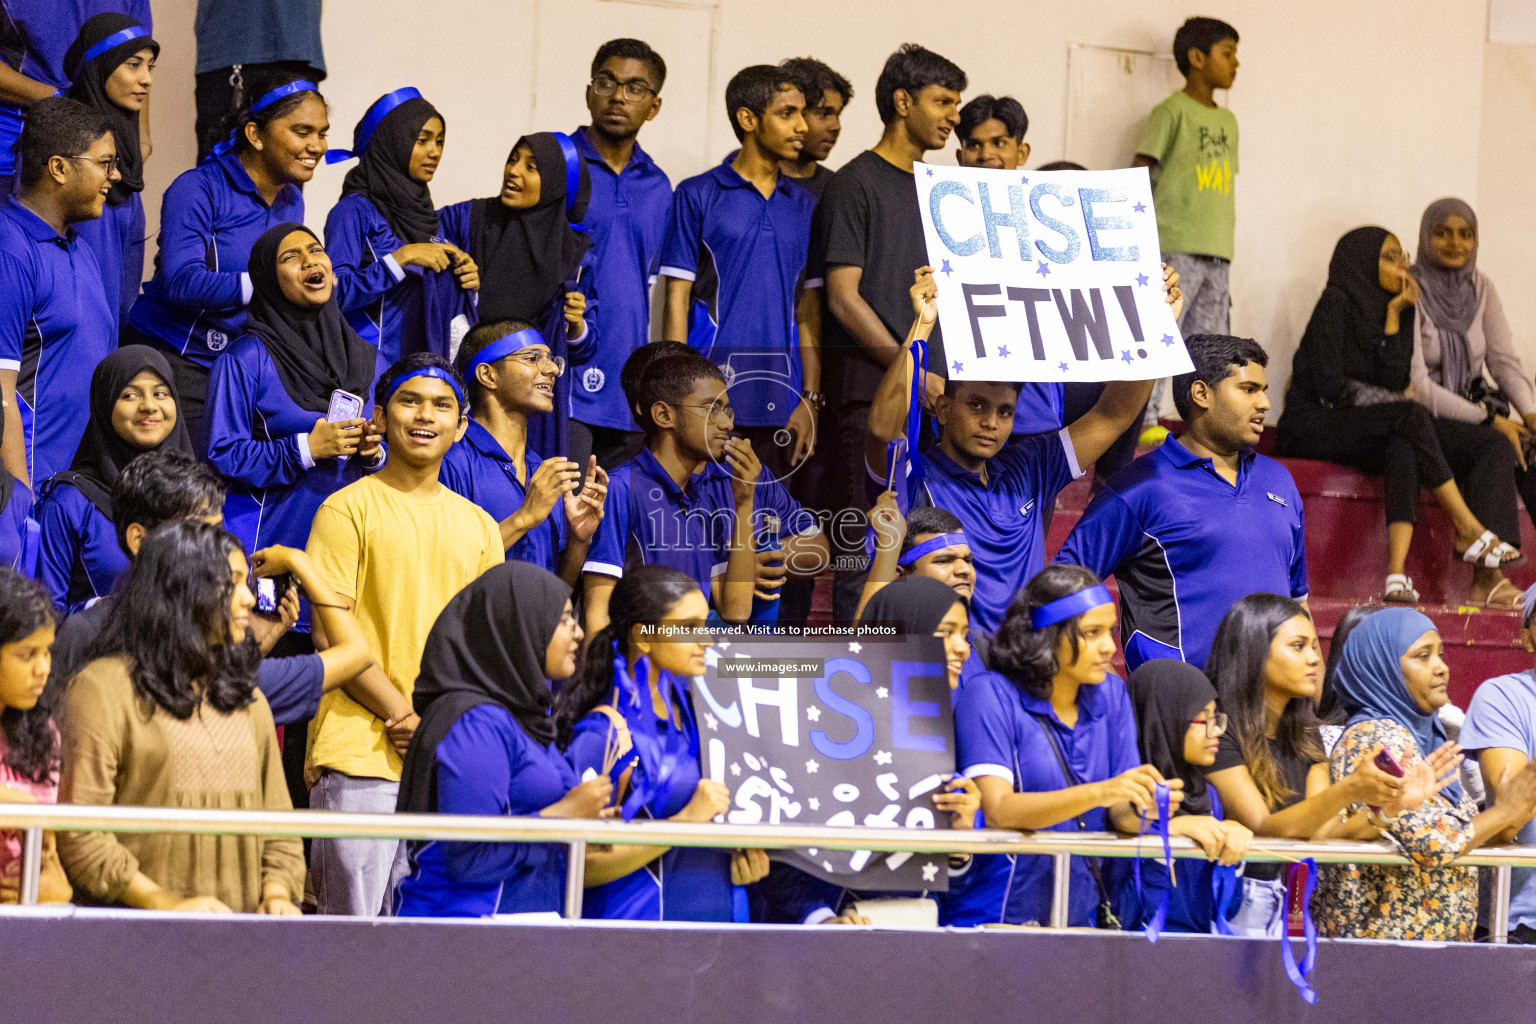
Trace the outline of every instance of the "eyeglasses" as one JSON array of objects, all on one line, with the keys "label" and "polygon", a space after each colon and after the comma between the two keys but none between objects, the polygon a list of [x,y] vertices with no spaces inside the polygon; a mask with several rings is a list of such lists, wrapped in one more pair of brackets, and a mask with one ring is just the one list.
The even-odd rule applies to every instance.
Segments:
[{"label": "eyeglasses", "polygon": [[69,156],[68,159],[90,163],[96,165],[102,172],[106,176],[110,176],[115,168],[117,162],[115,157],[99,160],[85,156]]},{"label": "eyeglasses", "polygon": [[563,375],[566,368],[566,360],[562,357],[554,356],[535,350],[512,353],[507,357],[537,371],[547,365],[554,367],[556,377]]},{"label": "eyeglasses", "polygon": [[657,92],[642,80],[632,79],[621,82],[605,75],[600,75],[591,80],[590,85],[594,93],[600,96],[610,96],[622,88],[625,99],[639,101]]},{"label": "eyeglasses", "polygon": [[728,422],[734,422],[735,411],[731,406],[717,403],[713,403],[709,405],[690,405],[678,403],[675,407],[696,410],[705,416],[707,422],[716,425]]},{"label": "eyeglasses", "polygon": [[1192,724],[1198,726],[1203,726],[1207,737],[1216,738],[1224,734],[1228,726],[1228,714],[1220,712],[1216,712],[1208,717],[1204,717],[1194,720]]}]

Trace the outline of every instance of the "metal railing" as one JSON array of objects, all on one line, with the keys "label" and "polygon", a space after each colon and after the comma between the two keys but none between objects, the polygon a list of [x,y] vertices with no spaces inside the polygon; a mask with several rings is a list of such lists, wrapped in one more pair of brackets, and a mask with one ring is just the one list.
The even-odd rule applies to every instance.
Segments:
[{"label": "metal railing", "polygon": [[[1107,833],[1033,832],[672,822],[667,820],[626,822],[560,818],[367,813],[306,810],[278,812],[87,805],[0,804],[0,829],[24,830],[20,903],[37,904],[43,830],[130,833],[232,834],[283,837],[561,843],[569,847],[564,916],[581,917],[586,843],[772,849],[806,847],[887,852],[1045,855],[1053,858],[1055,874],[1050,929],[1066,929],[1071,856],[1127,858],[1161,856],[1161,843],[1150,836],[1130,837]],[[1407,858],[1387,843],[1331,840],[1320,842],[1255,838],[1245,860],[1256,862],[1290,862],[1407,864]],[[1456,864],[1496,868],[1489,930],[1493,942],[1507,941],[1511,867],[1536,867],[1536,847],[1490,845],[1457,859]],[[1170,843],[1173,857],[1203,859],[1201,849],[1190,840],[1174,836]]]}]

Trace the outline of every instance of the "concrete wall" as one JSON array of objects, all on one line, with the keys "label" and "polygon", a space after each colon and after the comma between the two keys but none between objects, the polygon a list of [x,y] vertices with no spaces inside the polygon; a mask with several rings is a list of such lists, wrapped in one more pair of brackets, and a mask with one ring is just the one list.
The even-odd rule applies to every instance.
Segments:
[{"label": "concrete wall", "polygon": [[[830,62],[852,80],[856,91],[833,166],[878,139],[872,87],[885,56],[902,41],[919,40],[957,61],[970,73],[971,90],[1015,93],[1029,109],[1035,166],[1064,155],[1067,129],[1069,49],[1074,43],[1166,54],[1179,21],[1195,13],[1223,17],[1239,27],[1242,68],[1229,98],[1242,130],[1233,321],[1235,331],[1260,338],[1275,357],[1278,386],[1322,284],[1334,241],[1357,224],[1382,223],[1413,246],[1419,214],[1430,200],[1449,193],[1482,202],[1487,268],[1498,273],[1519,333],[1536,335],[1536,295],[1520,295],[1520,273],[1531,265],[1519,226],[1536,226],[1536,203],[1526,190],[1536,109],[1536,48],[1486,45],[1486,0],[1291,0],[1286,1],[1079,0],[1072,4],[984,0],[948,7],[925,0],[781,0],[770,7],[742,0],[441,0],[425,7],[414,0],[326,0],[324,27],[335,145],[349,146],[352,127],[372,98],[403,84],[418,84],[449,119],[449,147],[433,191],[440,204],[491,192],[509,143],[526,130],[574,127],[583,115],[580,92],[593,42],[625,33],[645,36],[672,65],[663,112],[642,138],[675,180],[700,172],[734,143],[719,100],[727,77],[741,66],[809,53]],[[157,151],[148,171],[154,196],[191,160],[191,60],[177,52],[189,43],[194,0],[156,0],[157,34],[167,43],[155,96]],[[307,194],[310,224],[321,226],[348,164],[319,171]],[[1108,110],[1107,122],[1134,116],[1128,111]]]}]

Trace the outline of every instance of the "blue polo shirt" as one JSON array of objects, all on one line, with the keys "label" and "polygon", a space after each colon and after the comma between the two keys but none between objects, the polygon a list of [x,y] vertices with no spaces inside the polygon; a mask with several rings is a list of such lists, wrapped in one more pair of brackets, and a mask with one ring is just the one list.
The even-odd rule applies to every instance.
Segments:
[{"label": "blue polo shirt", "polygon": [[405,245],[373,202],[359,192],[342,196],[328,214],[325,227],[325,244],[335,272],[337,302],[356,333],[377,347],[385,367],[405,355],[430,350],[446,357],[449,352],[450,325],[454,317],[471,313],[469,297],[458,288],[451,270],[429,271],[417,266],[401,267],[391,255]]},{"label": "blue polo shirt", "polygon": [[972,628],[995,634],[1012,599],[1046,563],[1042,513],[1069,482],[1082,475],[1066,429],[1024,437],[1009,441],[987,464],[987,482],[983,484],[979,474],[964,469],[935,445],[923,458],[924,481],[910,504],[914,507],[928,506],[948,510],[960,519],[973,556],[977,578],[970,608]]},{"label": "blue polo shirt", "polygon": [[[35,532],[37,528],[31,516],[34,501],[31,492],[19,482],[14,482],[10,500],[0,512],[0,564],[27,575],[31,575],[31,568],[25,564],[28,545],[29,524],[33,524],[30,529]],[[34,542],[32,546],[35,551],[38,544]],[[0,466],[0,472],[6,471]]]},{"label": "blue polo shirt", "polygon": [[1060,383],[1042,382],[1026,382],[1021,384],[1011,436],[1016,438],[1023,435],[1053,431],[1067,425],[1064,421],[1064,388]]},{"label": "blue polo shirt", "polygon": [[707,474],[693,474],[680,489],[649,448],[643,448],[639,454],[610,473],[605,514],[594,535],[583,571],[621,578],[628,568],[644,564],[662,564],[678,570],[693,578],[708,597],[711,579],[725,571],[729,557],[728,544],[734,514],[733,507],[716,505],[717,489],[706,481]]},{"label": "blue polo shirt", "polygon": [[650,339],[650,286],[657,274],[672,194],[670,179],[637,143],[628,164],[617,175],[595,150],[582,127],[570,135],[586,163],[591,179],[591,196],[581,228],[592,236],[596,290],[603,299],[595,317],[602,343],[581,359],[573,360],[569,373],[572,379],[571,416],[581,422],[621,430],[638,430],[618,382],[627,357]]},{"label": "blue polo shirt", "polygon": [[712,348],[706,353],[725,373],[738,423],[745,426],[783,426],[801,398],[801,369],[795,314],[796,290],[806,263],[815,196],[782,174],[768,199],[726,163],[679,184],[673,199],[661,256],[661,275],[695,282],[693,302],[705,304],[717,328]]},{"label": "blue polo shirt", "polygon": [[284,184],[270,208],[263,199],[234,151],[180,174],[166,191],[162,205],[155,272],[132,309],[128,322],[141,334],[194,363],[207,367],[243,333],[251,288],[247,268],[252,244],[270,227],[286,222],[304,222],[303,194],[296,184]]},{"label": "blue polo shirt", "polygon": [[[526,500],[526,488],[517,478],[514,464],[499,441],[484,427],[471,418],[464,437],[452,446],[441,464],[439,479],[447,487],[478,505],[499,523],[515,513]],[[557,501],[546,519],[530,530],[506,551],[506,559],[530,562],[557,573],[558,559],[567,542],[568,530],[563,501]],[[544,459],[529,449],[525,454],[526,478],[530,480]]]},{"label": "blue polo shirt", "polygon": [[[85,21],[99,13],[124,13],[138,20],[153,34],[153,24],[149,0],[0,0],[0,59],[26,77],[52,85],[61,90],[70,84],[63,71],[63,58]],[[20,134],[25,115],[21,108],[8,104],[0,104],[0,176],[8,176],[14,172],[14,146]]]},{"label": "blue polo shirt", "polygon": [[1302,501],[1290,474],[1279,462],[1248,450],[1242,453],[1235,487],[1217,474],[1210,459],[1197,457],[1175,439],[1171,438],[1109,479],[1067,539],[1055,561],[1087,567],[1102,578],[1115,575],[1120,588],[1123,642],[1128,670],[1154,657],[1178,658],[1203,668],[1219,623],[1235,601],[1252,593],[1269,592],[1301,599],[1308,594]]},{"label": "blue polo shirt", "polygon": [[[1048,699],[1030,698],[1003,675],[990,673],[972,680],[960,691],[954,708],[958,766],[967,777],[993,776],[1007,781],[1015,792],[1047,792],[1105,780],[1139,765],[1135,715],[1122,679],[1109,674],[1101,684],[1081,686],[1078,695],[1079,718],[1071,729],[1061,723]],[[998,855],[1010,868],[1007,884],[992,891],[1002,893],[1001,901],[985,907],[978,902],[951,919],[954,924],[1008,923],[1049,923],[1053,888],[1053,859],[1048,856]],[[1072,857],[1068,925],[1091,926],[1100,896],[1086,858]],[[1094,808],[1081,815],[1085,831],[1107,831],[1106,809]],[[1078,819],[1072,818],[1049,827],[1050,831],[1078,832]],[[1045,730],[1050,730],[1072,776],[1066,778]]]},{"label": "blue polo shirt", "polygon": [[[1523,754],[1529,759],[1536,759],[1536,674],[1529,670],[1492,678],[1478,686],[1468,707],[1458,740],[1470,756],[1490,747],[1510,748]],[[1536,869],[1515,867],[1512,871],[1509,925],[1513,928],[1523,925],[1536,929]],[[1526,846],[1536,845],[1536,818],[1520,826],[1515,843]]]},{"label": "blue polo shirt", "polygon": [[37,512],[42,534],[38,576],[65,616],[79,611],[90,601],[108,594],[129,565],[128,559],[118,544],[114,524],[77,488],[63,477],[55,477],[44,483]]},{"label": "blue polo shirt", "polygon": [[15,198],[0,205],[0,368],[18,371],[17,396],[26,446],[27,466],[31,482],[44,480],[69,466],[88,419],[91,370],[118,345],[115,318],[104,295],[98,264],[91,250],[73,231],[63,237]]}]

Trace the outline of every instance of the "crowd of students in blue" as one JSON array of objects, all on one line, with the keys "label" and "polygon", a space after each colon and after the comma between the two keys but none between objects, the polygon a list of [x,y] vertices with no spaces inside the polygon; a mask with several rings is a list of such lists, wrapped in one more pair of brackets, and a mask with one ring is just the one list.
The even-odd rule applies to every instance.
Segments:
[{"label": "crowd of students in blue", "polygon": [[[724,784],[699,777],[699,733],[686,695],[718,623],[787,619],[796,585],[827,572],[836,549],[869,543],[856,614],[943,639],[955,701],[957,771],[934,802],[958,827],[1155,832],[1154,818],[1200,844],[1210,860],[1143,868],[1073,859],[1069,923],[1276,935],[1283,926],[1283,881],[1269,865],[1236,874],[1253,834],[1318,838],[1381,807],[1373,836],[1437,792],[1366,763],[1321,780],[1314,708],[1326,685],[1309,616],[1301,498],[1284,467],[1252,450],[1269,406],[1263,347],[1225,334],[1187,338],[1194,369],[1173,382],[1185,430],[1107,481],[1051,566],[1046,565],[1044,521],[1058,494],[1138,423],[1153,382],[1111,382],[1073,419],[1018,436],[1019,384],[949,382],[921,372],[918,351],[939,347],[932,274],[918,251],[848,256],[857,244],[884,249],[914,226],[910,163],[948,140],[967,80],[952,62],[911,44],[892,55],[875,89],[886,132],[879,147],[833,175],[821,167],[853,87],[809,58],[745,69],[726,86],[726,107],[740,148],[717,167],[673,187],[635,138],[659,109],[666,64],[637,39],[605,43],[592,62],[589,127],[525,135],[510,150],[499,195],[436,207],[429,186],[446,146],[446,119],[413,87],[386,93],[362,114],[348,152],[328,149],[329,110],[315,83],[299,79],[253,83],[234,112],[229,139],[166,190],[153,275],[142,287],[142,101],[158,51],[144,15],[91,16],[62,57],[67,95],[32,104],[20,129],[13,199],[0,208],[0,381],[5,391],[0,559],[42,581],[61,616],[78,615],[108,596],[131,562],[113,495],[136,457],[204,458],[225,482],[222,523],[245,550],[304,547],[321,504],[389,459],[374,381],[430,376],[448,383],[466,423],[437,474],[496,521],[507,557],[451,599],[424,640],[397,806],[412,811],[713,819],[729,806]],[[587,915],[635,919],[862,922],[855,896],[750,852],[615,846],[586,853]],[[415,843],[390,908],[400,915],[472,915],[558,909],[566,874],[562,845]],[[1050,858],[955,856],[938,920],[955,925],[1045,922],[1051,909]],[[830,538],[787,470],[810,463],[816,446],[866,481],[855,542]],[[304,189],[320,160],[356,159],[321,235],[303,227]],[[883,355],[821,346],[821,335],[857,337],[866,314],[905,338]],[[826,291],[851,268],[868,279],[862,311]],[[1535,782],[1499,790],[1508,825],[1536,799]],[[834,385],[843,400],[837,438],[814,441]],[[663,340],[651,342],[651,286],[661,278]],[[694,626],[693,639],[659,639],[661,622]],[[1119,627],[1130,678],[1110,672]],[[1303,682],[1286,692],[1278,663],[1289,658]],[[1167,271],[1164,290],[1178,314],[1178,275]],[[1121,615],[1100,580],[1119,580]]]}]

